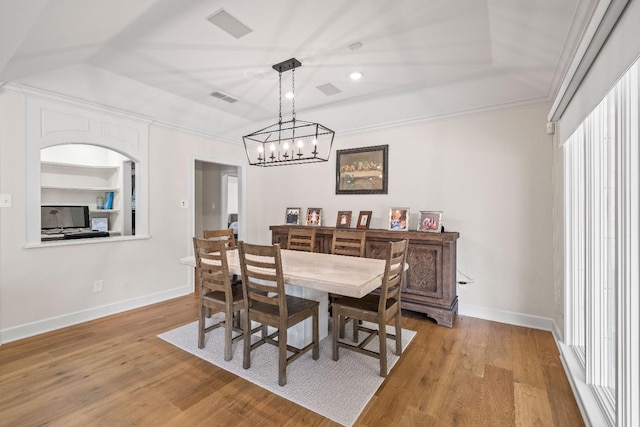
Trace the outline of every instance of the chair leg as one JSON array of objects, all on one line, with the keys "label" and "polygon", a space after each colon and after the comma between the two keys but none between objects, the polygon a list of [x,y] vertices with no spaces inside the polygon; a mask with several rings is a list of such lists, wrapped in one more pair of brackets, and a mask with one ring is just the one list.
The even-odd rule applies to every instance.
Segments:
[{"label": "chair leg", "polygon": [[332,315],[332,360],[337,361],[339,357],[338,350],[338,340],[339,330],[338,332],[339,326],[339,316],[336,309],[335,310],[335,306]]},{"label": "chair leg", "polygon": [[379,334],[380,368],[380,377],[386,377],[387,373],[387,358],[386,325],[380,320],[379,325]]},{"label": "chair leg", "polygon": [[198,348],[202,349],[203,347],[204,349],[204,338],[205,332],[204,334],[205,324],[205,316],[207,308],[201,305],[200,310],[198,332]]},{"label": "chair leg", "polygon": [[224,355],[224,360],[227,361],[231,360],[232,356],[232,336],[233,324],[235,321],[233,318],[233,312],[224,313],[226,317],[225,322],[224,326],[225,330]]},{"label": "chair leg", "polygon": [[359,341],[359,328],[358,330],[359,325],[359,321],[356,319],[351,319],[353,324],[353,342],[356,343]]},{"label": "chair leg", "polygon": [[401,313],[399,309],[396,315],[395,327],[396,329],[395,333],[396,337],[396,355],[399,356],[402,354],[402,338],[401,317]]},{"label": "chair leg", "polygon": [[319,327],[318,323],[319,316],[318,307],[317,305],[314,311],[312,324],[313,332],[312,330],[314,346],[312,352],[312,356],[313,360],[319,360]]},{"label": "chair leg", "polygon": [[286,377],[287,357],[287,330],[281,326],[279,330],[278,337],[279,359],[279,377],[278,381],[280,386],[285,386],[287,381]]},{"label": "chair leg", "polygon": [[251,337],[251,324],[250,317],[247,312],[245,312],[244,321],[244,336],[243,341],[244,345],[243,352],[243,368],[247,370],[250,366]]}]

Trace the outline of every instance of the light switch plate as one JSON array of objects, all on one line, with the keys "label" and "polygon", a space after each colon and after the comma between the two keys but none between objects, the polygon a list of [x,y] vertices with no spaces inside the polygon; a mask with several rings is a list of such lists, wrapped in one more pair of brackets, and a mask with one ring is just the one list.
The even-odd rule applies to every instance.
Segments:
[{"label": "light switch plate", "polygon": [[10,194],[0,194],[0,207],[12,207],[12,195]]}]

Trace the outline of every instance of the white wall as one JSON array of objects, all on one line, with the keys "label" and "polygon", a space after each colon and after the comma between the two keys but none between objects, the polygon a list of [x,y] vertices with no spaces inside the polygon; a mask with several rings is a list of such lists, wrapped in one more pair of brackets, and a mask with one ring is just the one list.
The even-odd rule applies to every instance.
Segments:
[{"label": "white wall", "polygon": [[360,210],[373,210],[372,228],[386,228],[389,207],[410,207],[412,228],[416,227],[419,210],[444,210],[443,222],[447,230],[459,232],[457,268],[476,281],[459,292],[461,313],[517,323],[522,320],[509,313],[552,319],[559,301],[555,301],[552,275],[551,192],[552,138],[544,131],[549,104],[431,121],[409,126],[349,135],[335,135],[335,150],[389,144],[389,190],[387,195],[335,195],[335,151],[327,163],[261,169],[257,193],[262,197],[259,217],[249,208],[250,224],[259,223],[260,240],[270,243],[270,235],[266,231],[271,224],[283,224],[285,207],[323,207],[323,225],[335,225],[337,210],[352,210],[356,218]]},{"label": "white wall", "polygon": [[[0,92],[0,115],[4,121],[0,131],[0,192],[13,194],[13,207],[0,210],[0,340],[4,342],[192,291],[192,269],[178,263],[179,258],[190,252],[194,226],[194,186],[195,160],[239,166],[239,186],[244,189],[240,203],[242,239],[258,243],[271,243],[269,225],[283,223],[286,206],[323,207],[325,225],[334,225],[337,210],[373,210],[372,228],[385,228],[390,206],[410,207],[412,228],[420,210],[443,210],[446,229],[461,232],[458,244],[458,268],[476,281],[460,293],[460,313],[518,323],[518,317],[552,319],[555,305],[551,261],[551,139],[545,132],[547,105],[503,110],[363,133],[336,136],[335,149],[389,144],[389,195],[335,195],[335,150],[328,163],[270,168],[244,167],[246,157],[241,144],[229,144],[155,124],[149,128],[149,214],[150,239],[25,249],[25,103],[23,95],[11,91]],[[104,280],[104,292],[92,293],[93,280]],[[189,209],[180,208],[180,199],[191,201]]]},{"label": "white wall", "polygon": [[[26,179],[25,156],[25,97],[15,92],[0,91],[0,115],[2,122],[0,129],[0,193],[13,195],[13,207],[0,209],[0,343],[107,314],[192,292],[191,270],[177,261],[190,251],[190,238],[193,234],[192,210],[180,208],[180,199],[192,199],[194,155],[229,164],[244,162],[245,155],[241,147],[152,124],[149,130],[149,239],[107,242],[96,239],[88,244],[54,247],[39,247],[26,249],[25,195]],[[103,293],[93,293],[93,280],[103,280]]]}]

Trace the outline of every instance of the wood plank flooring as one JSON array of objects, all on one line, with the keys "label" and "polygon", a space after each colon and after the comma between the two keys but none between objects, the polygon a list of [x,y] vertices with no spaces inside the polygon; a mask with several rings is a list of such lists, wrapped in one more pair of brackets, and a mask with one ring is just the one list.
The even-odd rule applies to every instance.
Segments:
[{"label": "wood plank flooring", "polygon": [[[333,422],[156,338],[157,334],[197,319],[197,298],[187,296],[0,346],[0,426],[188,426],[204,425],[227,426],[333,426]],[[551,334],[547,332],[459,316],[451,329],[439,326],[420,314],[403,312],[403,327],[417,331],[417,335],[356,422],[357,426],[579,426],[584,425],[560,361],[558,351]],[[233,357],[242,357],[242,348],[236,344]]]}]

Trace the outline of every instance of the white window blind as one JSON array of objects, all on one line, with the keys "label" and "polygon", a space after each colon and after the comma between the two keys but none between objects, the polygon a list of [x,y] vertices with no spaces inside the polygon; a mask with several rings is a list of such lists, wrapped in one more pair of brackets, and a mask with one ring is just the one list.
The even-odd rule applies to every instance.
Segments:
[{"label": "white window blind", "polygon": [[565,196],[565,264],[566,326],[565,344],[570,346],[583,368],[582,376],[596,400],[604,418],[609,425],[626,426],[640,425],[637,403],[640,398],[639,352],[640,322],[638,315],[640,308],[638,275],[640,258],[638,249],[639,233],[639,181],[638,130],[639,126],[638,91],[639,68],[637,62],[621,79],[564,144]]}]

